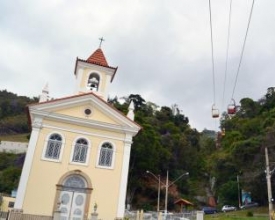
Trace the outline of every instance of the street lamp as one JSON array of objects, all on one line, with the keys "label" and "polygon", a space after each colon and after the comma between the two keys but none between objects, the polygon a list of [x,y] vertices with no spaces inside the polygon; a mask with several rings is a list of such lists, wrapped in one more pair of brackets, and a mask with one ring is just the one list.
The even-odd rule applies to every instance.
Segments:
[{"label": "street lamp", "polygon": [[158,180],[158,203],[157,210],[159,213],[159,207],[160,191],[160,184],[161,182],[164,186],[165,185],[166,190],[165,197],[165,216],[167,215],[167,211],[168,197],[168,188],[181,178],[186,175],[189,175],[189,172],[184,173],[181,175],[179,177],[169,184],[169,173],[167,169],[167,173],[166,184],[164,184],[164,183],[160,181],[160,175],[158,175],[158,177],[154,174],[151,172],[147,170],[146,173],[151,174],[154,178]]},{"label": "street lamp", "polygon": [[169,178],[169,173],[167,169],[166,187],[165,202],[165,216],[167,215],[167,211],[168,197],[168,188],[178,180],[185,175],[189,175],[189,172],[184,173],[181,175],[175,180],[170,184],[168,186]]},{"label": "street lamp", "polygon": [[158,193],[157,208],[157,212],[159,212],[160,198],[160,183],[161,183],[160,179],[160,175],[158,175],[158,177],[154,174],[148,170],[147,169],[146,173],[151,174],[154,178],[158,180]]}]

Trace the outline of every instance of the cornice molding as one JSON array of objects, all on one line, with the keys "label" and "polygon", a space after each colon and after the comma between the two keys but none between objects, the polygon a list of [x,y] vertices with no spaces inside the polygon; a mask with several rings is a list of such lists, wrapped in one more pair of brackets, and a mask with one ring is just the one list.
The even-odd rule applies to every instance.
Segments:
[{"label": "cornice molding", "polygon": [[[105,101],[98,97],[92,94],[84,96],[78,97],[72,97],[68,99],[62,99],[48,103],[46,102],[41,104],[35,105],[29,107],[30,115],[39,115],[45,117],[53,117],[59,120],[64,117],[65,121],[69,121],[71,120],[75,123],[81,123],[78,125],[83,125],[91,123],[95,125],[101,124],[97,126],[114,128],[118,127],[124,129],[136,131],[136,130],[140,130],[140,126],[135,123],[135,122],[131,120],[121,113],[114,109],[110,106]],[[81,105],[91,105],[97,108],[102,112],[110,117],[115,121],[121,125],[119,126],[105,123],[101,123],[97,121],[94,121],[65,115],[61,114],[53,113],[55,111],[63,109],[67,109],[71,107],[79,106]]]},{"label": "cornice molding", "polygon": [[133,127],[118,125],[107,123],[97,121],[89,119],[74,117],[66,115],[55,113],[48,112],[36,110],[32,110],[31,114],[36,118],[39,117],[43,117],[44,120],[48,120],[62,123],[73,124],[79,126],[87,127],[90,128],[103,130],[121,133],[122,132],[129,134],[132,136],[136,134],[138,132],[139,128],[137,127]]},{"label": "cornice molding", "polygon": [[79,68],[89,68],[94,70],[103,71],[108,74],[113,75],[116,69],[112,67],[106,67],[91,63],[85,62],[81,60],[78,60],[78,65],[80,66],[77,66],[77,70]]}]

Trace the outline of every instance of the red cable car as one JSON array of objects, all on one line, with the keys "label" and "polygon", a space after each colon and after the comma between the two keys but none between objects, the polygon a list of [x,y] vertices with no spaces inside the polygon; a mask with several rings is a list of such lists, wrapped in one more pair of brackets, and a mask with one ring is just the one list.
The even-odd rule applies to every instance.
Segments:
[{"label": "red cable car", "polygon": [[234,115],[236,112],[236,106],[235,101],[233,98],[232,101],[228,106],[227,111],[229,115]]},{"label": "red cable car", "polygon": [[212,117],[214,118],[218,118],[219,116],[219,111],[216,107],[215,109],[215,104],[213,104],[212,109]]}]

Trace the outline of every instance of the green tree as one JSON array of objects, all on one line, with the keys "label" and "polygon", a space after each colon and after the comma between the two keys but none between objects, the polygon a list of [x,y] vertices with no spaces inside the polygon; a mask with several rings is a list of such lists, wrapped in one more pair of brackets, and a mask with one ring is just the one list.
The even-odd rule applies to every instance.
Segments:
[{"label": "green tree", "polygon": [[8,168],[0,172],[0,191],[3,192],[10,193],[13,189],[17,189],[19,181],[19,178],[21,173],[21,169],[17,167],[8,167]]}]

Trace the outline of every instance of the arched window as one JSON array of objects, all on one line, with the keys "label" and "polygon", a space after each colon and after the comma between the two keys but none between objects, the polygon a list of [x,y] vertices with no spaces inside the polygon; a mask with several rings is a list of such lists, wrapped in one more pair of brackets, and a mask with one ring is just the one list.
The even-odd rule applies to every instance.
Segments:
[{"label": "arched window", "polygon": [[99,166],[106,166],[110,167],[112,165],[113,155],[113,147],[109,142],[105,142],[101,147],[100,151],[99,162]]},{"label": "arched window", "polygon": [[87,85],[90,90],[94,91],[98,91],[98,90],[100,79],[99,75],[96,73],[91,73],[89,77]]},{"label": "arched window", "polygon": [[86,163],[87,154],[88,148],[88,143],[86,139],[82,138],[81,138],[77,140],[74,147],[74,151],[72,161],[75,162]]},{"label": "arched window", "polygon": [[72,175],[70,176],[66,179],[64,183],[64,187],[62,187],[67,189],[76,188],[73,190],[78,191],[83,188],[83,190],[86,186],[87,185],[85,180],[81,177],[77,175]]},{"label": "arched window", "polygon": [[58,134],[53,134],[51,135],[50,136],[47,145],[45,153],[45,158],[58,160],[60,156],[60,154],[62,143],[62,137]]}]

